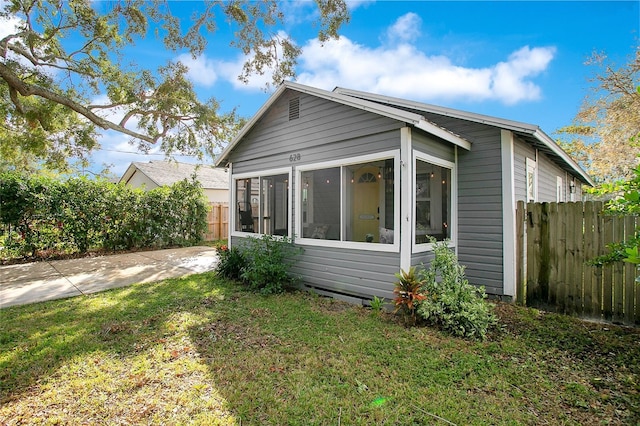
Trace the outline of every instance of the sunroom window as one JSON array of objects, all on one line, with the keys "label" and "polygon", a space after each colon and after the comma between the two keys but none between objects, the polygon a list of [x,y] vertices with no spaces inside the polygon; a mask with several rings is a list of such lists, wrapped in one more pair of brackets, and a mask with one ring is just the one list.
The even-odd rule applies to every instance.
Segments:
[{"label": "sunroom window", "polygon": [[311,239],[390,244],[394,243],[395,212],[394,159],[391,158],[305,171],[301,172],[301,207],[302,237]]},{"label": "sunroom window", "polygon": [[285,236],[289,235],[289,173],[242,178],[235,180],[235,197],[236,203],[235,230],[241,232],[256,233]]},{"label": "sunroom window", "polygon": [[417,158],[415,172],[415,244],[429,243],[432,237],[439,241],[451,238],[451,169],[422,160]]}]

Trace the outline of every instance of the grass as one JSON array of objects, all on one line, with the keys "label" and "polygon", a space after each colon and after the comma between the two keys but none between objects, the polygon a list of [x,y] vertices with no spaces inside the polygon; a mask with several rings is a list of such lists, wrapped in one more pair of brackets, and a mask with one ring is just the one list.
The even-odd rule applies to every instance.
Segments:
[{"label": "grass", "polygon": [[640,334],[639,330],[593,323],[504,304],[495,305],[502,324],[486,342],[475,342],[450,337],[435,329],[422,327],[406,328],[396,317],[304,293],[260,297],[210,273],[110,291],[89,296],[0,310],[0,424],[275,424],[304,425],[437,424],[636,424],[640,419]]}]

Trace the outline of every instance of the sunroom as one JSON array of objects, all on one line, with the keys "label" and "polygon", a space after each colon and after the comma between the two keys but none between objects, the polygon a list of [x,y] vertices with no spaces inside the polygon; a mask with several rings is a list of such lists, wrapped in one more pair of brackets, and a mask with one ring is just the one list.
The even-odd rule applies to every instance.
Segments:
[{"label": "sunroom", "polygon": [[456,154],[458,146],[468,149],[471,145],[462,138],[423,120],[419,115],[291,83],[285,83],[225,151],[216,164],[227,166],[231,176],[230,245],[238,244],[244,238],[266,234],[289,237],[305,250],[293,269],[305,286],[321,293],[354,301],[366,301],[374,296],[392,298],[394,274],[413,265],[429,261],[433,241],[447,240],[455,250],[457,220],[456,203]]}]

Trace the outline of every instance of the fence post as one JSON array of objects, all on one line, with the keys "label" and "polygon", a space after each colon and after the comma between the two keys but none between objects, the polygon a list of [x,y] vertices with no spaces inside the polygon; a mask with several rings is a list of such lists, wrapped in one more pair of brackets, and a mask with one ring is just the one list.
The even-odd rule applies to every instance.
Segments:
[{"label": "fence post", "polygon": [[525,236],[526,224],[525,220],[526,216],[526,204],[522,201],[518,201],[516,211],[516,294],[516,303],[526,306],[526,296],[527,292],[526,287],[525,265],[526,260],[525,255],[526,251],[525,240]]},{"label": "fence post", "polygon": [[[600,317],[601,309],[601,294],[602,288],[601,271],[598,266],[585,263],[583,264],[584,272],[584,300],[583,304],[584,308],[584,314],[589,317]],[[584,256],[587,261],[596,257],[597,255],[598,242],[600,237],[599,232],[598,211],[597,204],[591,201],[584,202]]]},{"label": "fence post", "polygon": [[[636,275],[636,265],[625,261],[624,268],[624,324],[634,324],[635,309],[638,307],[634,307],[635,299],[636,285],[635,281]],[[625,232],[624,237],[624,241],[627,241],[635,236],[636,230],[636,216],[626,216],[624,224]]]}]

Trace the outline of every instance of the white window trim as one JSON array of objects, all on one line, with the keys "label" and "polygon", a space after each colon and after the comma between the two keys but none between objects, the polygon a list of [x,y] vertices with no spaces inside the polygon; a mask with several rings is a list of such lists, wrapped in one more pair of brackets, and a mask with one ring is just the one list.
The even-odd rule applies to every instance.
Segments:
[{"label": "white window trim", "polygon": [[564,180],[562,176],[557,176],[556,179],[556,202],[561,203],[559,202],[564,202],[566,201],[565,192]]},{"label": "white window trim", "polygon": [[[537,202],[538,198],[538,174],[537,161],[528,157],[526,159],[525,184],[526,202]],[[533,200],[530,200],[529,195],[529,173],[531,169],[533,171],[534,179],[534,183],[533,181],[534,189]]]},{"label": "white window trim", "polygon": [[[261,181],[263,177],[286,174],[288,174],[289,185],[288,192],[288,201],[287,221],[289,233],[287,237],[292,238],[292,205],[293,207],[292,198],[292,177],[293,171],[292,167],[271,169],[253,172],[234,174],[231,175],[231,187],[230,224],[230,236],[243,237],[261,237],[264,233],[254,232],[244,232],[235,230],[235,226],[237,218],[237,210],[236,208],[237,202],[236,195],[237,197],[236,181],[249,178],[257,178]],[[259,223],[262,223],[262,207],[259,211]]]},{"label": "white window trim", "polygon": [[[458,196],[457,173],[456,163],[445,160],[422,152],[414,149],[412,155],[413,174],[411,177],[411,208],[415,210],[416,177],[417,163],[418,160],[423,161],[441,167],[450,169],[451,173],[451,217],[449,247],[457,247],[458,208],[457,203]],[[412,253],[420,253],[433,251],[434,243],[424,243],[416,244],[415,240],[416,232],[416,221],[415,214],[412,214],[412,221],[411,225],[412,231],[411,235]]]},{"label": "white window trim", "polygon": [[337,167],[341,167],[341,186],[340,209],[341,226],[340,235],[343,239],[343,224],[345,205],[344,192],[342,188],[348,178],[344,176],[343,167],[350,165],[390,159],[394,160],[394,204],[396,208],[394,214],[394,244],[369,243],[337,240],[327,240],[307,238],[302,237],[302,204],[301,185],[296,184],[296,199],[295,242],[300,245],[349,249],[385,252],[399,252],[400,246],[400,161],[400,150],[391,150],[381,152],[336,160],[327,161],[298,166],[296,168],[296,183],[300,183],[302,179],[302,172],[311,171]]}]

